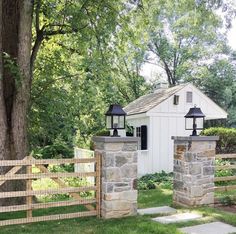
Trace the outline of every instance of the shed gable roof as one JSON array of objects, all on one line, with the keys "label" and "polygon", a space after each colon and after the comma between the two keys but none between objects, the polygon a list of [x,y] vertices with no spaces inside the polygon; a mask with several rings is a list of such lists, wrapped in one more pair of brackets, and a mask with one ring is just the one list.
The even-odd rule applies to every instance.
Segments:
[{"label": "shed gable roof", "polygon": [[127,105],[124,109],[127,114],[128,115],[132,115],[144,113],[150,110],[167,99],[174,94],[189,84],[183,84],[181,85],[176,86],[166,89],[161,89],[157,92],[145,95],[140,97]]}]

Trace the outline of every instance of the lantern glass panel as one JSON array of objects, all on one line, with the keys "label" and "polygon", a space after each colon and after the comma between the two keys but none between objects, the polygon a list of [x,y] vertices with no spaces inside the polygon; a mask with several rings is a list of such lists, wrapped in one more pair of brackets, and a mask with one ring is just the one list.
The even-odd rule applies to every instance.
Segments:
[{"label": "lantern glass panel", "polygon": [[125,125],[125,116],[119,116],[119,128],[124,129],[125,128],[124,123]]},{"label": "lantern glass panel", "polygon": [[119,120],[119,116],[113,116],[113,128],[118,128]]},{"label": "lantern glass panel", "polygon": [[106,116],[106,125],[108,129],[112,128],[111,117],[112,116]]},{"label": "lantern glass panel", "polygon": [[[196,118],[195,120],[196,126],[197,124],[196,129],[198,130],[202,130],[204,126],[204,118]],[[185,121],[186,130],[193,130],[193,120],[194,122],[193,118],[186,118]]]},{"label": "lantern glass panel", "polygon": [[185,126],[186,130],[193,130],[193,118],[186,118],[185,121]]},{"label": "lantern glass panel", "polygon": [[196,121],[197,129],[201,130],[202,129],[204,128],[204,118],[197,118]]},{"label": "lantern glass panel", "polygon": [[119,128],[117,129],[124,128],[124,116],[113,116],[113,128]]}]

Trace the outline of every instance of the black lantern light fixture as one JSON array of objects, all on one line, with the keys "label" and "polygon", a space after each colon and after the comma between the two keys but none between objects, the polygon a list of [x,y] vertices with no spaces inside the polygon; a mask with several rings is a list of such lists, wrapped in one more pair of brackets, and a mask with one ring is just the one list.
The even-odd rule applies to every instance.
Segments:
[{"label": "black lantern light fixture", "polygon": [[106,115],[106,127],[109,129],[114,129],[112,137],[119,137],[118,133],[118,129],[125,129],[125,119],[126,113],[119,104],[111,104],[109,108],[105,115]]},{"label": "black lantern light fixture", "polygon": [[192,109],[191,107],[189,111],[185,116],[185,129],[188,130],[193,130],[191,136],[197,136],[197,130],[202,130],[204,126],[204,120],[205,116],[202,112],[200,108],[196,107],[196,104]]}]

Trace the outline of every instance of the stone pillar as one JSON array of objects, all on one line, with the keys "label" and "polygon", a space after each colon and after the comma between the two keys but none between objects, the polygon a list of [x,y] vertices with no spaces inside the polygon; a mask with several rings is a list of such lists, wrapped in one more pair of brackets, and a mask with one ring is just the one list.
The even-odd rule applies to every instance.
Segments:
[{"label": "stone pillar", "polygon": [[216,141],[220,138],[216,136],[190,136],[188,137],[171,137],[174,141],[174,169],[173,202],[175,205],[179,205],[189,207],[214,204],[214,169],[215,153]]},{"label": "stone pillar", "polygon": [[118,218],[126,216],[137,215],[137,148],[138,138],[132,137],[94,137],[93,140],[95,144],[95,153],[101,155],[101,178],[101,216],[104,218]]}]

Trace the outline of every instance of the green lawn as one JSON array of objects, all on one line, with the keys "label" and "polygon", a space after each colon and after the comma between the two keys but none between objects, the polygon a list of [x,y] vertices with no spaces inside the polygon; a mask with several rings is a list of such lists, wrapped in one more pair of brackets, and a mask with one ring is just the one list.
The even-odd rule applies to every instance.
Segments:
[{"label": "green lawn", "polygon": [[164,225],[159,225],[153,222],[147,217],[141,217],[132,217],[120,219],[107,220],[97,219],[92,217],[88,218],[70,219],[71,220],[54,221],[15,226],[4,227],[0,229],[0,233],[16,233],[17,229],[17,234],[26,233],[41,233],[45,234],[58,233],[77,233],[90,234],[94,233],[99,234],[106,234],[135,233],[144,233],[173,234],[178,233],[175,227],[168,227]]},{"label": "green lawn", "polygon": [[[24,233],[31,234],[41,233],[45,234],[58,233],[58,234],[65,233],[98,234],[124,234],[128,233],[133,234],[140,233],[144,234],[148,233],[167,234],[174,234],[181,233],[176,229],[179,227],[188,226],[194,224],[198,224],[211,221],[215,219],[223,221],[232,224],[236,226],[236,214],[232,214],[225,212],[223,212],[213,208],[209,208],[205,207],[205,208],[196,209],[197,212],[201,212],[205,217],[200,221],[190,222],[180,224],[164,225],[156,223],[151,221],[150,216],[142,216],[130,217],[119,219],[114,219],[108,220],[98,219],[94,217],[55,221],[49,221],[45,222],[21,225],[7,226],[0,228],[0,233],[15,233],[19,234]],[[156,190],[140,191],[139,194],[138,204],[139,208],[167,205],[171,205],[172,199],[172,191],[165,189],[154,189]],[[56,210],[52,209],[40,210],[38,214],[42,215],[43,210],[45,215],[60,212],[64,213],[66,209],[60,208]],[[11,213],[11,218],[14,216]],[[183,208],[180,212],[185,210]],[[72,212],[76,210],[71,210]]]},{"label": "green lawn", "polygon": [[144,190],[139,192],[138,201],[138,207],[141,208],[151,207],[169,205],[169,207],[172,203],[172,190],[166,189],[155,189],[151,190]]}]

